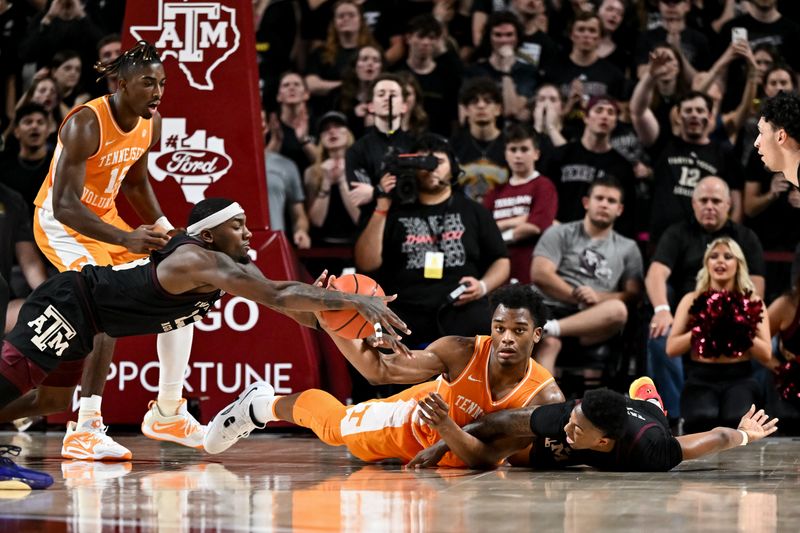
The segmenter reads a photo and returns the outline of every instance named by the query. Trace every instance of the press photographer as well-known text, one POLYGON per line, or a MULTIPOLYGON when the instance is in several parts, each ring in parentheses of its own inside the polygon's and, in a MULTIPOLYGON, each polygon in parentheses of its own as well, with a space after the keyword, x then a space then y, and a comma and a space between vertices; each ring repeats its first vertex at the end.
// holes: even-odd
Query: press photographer
POLYGON ((388 153, 384 161, 385 172, 395 177, 395 184, 390 194, 379 184, 377 188, 377 196, 388 195, 401 204, 407 204, 416 203, 418 194, 417 175, 419 171, 434 172, 439 164, 437 157, 431 154, 407 153, 400 153, 392 148, 388 153))
POLYGON ((411 135, 401 129, 402 120, 408 109, 407 102, 408 94, 401 80, 396 74, 385 73, 378 76, 373 82, 369 92, 368 111, 374 118, 374 125, 347 150, 345 157, 346 176, 350 189, 351 200, 361 209, 360 226, 365 225, 375 205, 376 186, 385 171, 385 159, 389 149, 395 149, 399 152, 406 152, 414 140, 411 135))
POLYGON ((510 269, 507 250, 499 230, 488 210, 451 186, 460 171, 452 150, 444 138, 429 133, 417 140, 406 155, 390 154, 386 160, 399 175, 387 172, 381 178, 376 206, 355 246, 355 260, 358 270, 372 274, 388 294, 397 293, 399 297, 392 305, 393 310, 408 324, 413 333, 403 341, 410 347, 422 346, 441 336, 450 334, 468 336, 490 332, 491 316, 486 294, 507 281, 510 269), (448 295, 462 284, 465 289, 452 303, 448 301, 448 295))

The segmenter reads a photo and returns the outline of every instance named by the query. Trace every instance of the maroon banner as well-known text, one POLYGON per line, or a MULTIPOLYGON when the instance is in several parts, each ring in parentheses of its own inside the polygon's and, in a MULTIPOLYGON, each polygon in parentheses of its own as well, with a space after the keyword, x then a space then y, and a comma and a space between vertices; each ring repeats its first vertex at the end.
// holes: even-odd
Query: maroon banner
POLYGON ((157 196, 166 215, 176 226, 184 224, 191 206, 206 197, 226 197, 238 201, 245 209, 250 229, 266 229, 269 223, 260 111, 260 103, 251 2, 244 0, 201 1, 138 0, 127 2, 122 49, 127 49, 141 39, 152 43, 158 50, 167 75, 165 91, 159 110, 162 116, 161 140, 151 151, 148 167, 157 196))

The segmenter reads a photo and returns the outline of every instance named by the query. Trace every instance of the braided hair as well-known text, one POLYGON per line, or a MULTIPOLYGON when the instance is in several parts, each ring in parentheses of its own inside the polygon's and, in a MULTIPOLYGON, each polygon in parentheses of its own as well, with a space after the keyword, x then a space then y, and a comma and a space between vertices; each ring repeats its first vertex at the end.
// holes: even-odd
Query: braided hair
POLYGON ((146 41, 140 40, 134 47, 124 52, 118 57, 109 63, 105 64, 99 61, 95 63, 94 68, 100 75, 97 81, 105 77, 113 77, 126 78, 133 71, 144 65, 155 63, 161 64, 161 60, 155 47, 146 41))

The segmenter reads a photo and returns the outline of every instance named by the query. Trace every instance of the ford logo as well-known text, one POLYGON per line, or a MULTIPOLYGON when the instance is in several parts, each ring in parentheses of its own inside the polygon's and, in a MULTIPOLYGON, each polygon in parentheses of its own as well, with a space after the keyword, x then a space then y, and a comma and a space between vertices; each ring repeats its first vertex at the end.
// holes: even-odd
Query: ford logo
POLYGON ((232 164, 230 157, 225 154, 199 149, 192 149, 190 150, 177 150, 164 153, 157 158, 155 163, 157 167, 172 175, 183 176, 205 176, 222 173, 229 169, 232 164))

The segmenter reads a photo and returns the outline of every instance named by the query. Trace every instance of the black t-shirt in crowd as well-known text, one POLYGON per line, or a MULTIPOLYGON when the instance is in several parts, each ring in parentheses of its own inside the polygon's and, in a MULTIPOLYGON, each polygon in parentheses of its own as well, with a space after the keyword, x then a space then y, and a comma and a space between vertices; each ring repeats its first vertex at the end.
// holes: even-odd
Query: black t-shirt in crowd
POLYGON ((465 72, 465 78, 479 78, 487 77, 493 80, 497 85, 502 93, 502 84, 504 76, 509 75, 513 81, 515 89, 518 95, 529 99, 533 98, 538 82, 538 70, 534 65, 528 62, 523 58, 518 57, 511 69, 510 73, 507 74, 498 70, 487 60, 481 60, 477 62, 465 72))
POLYGON ((669 268, 671 272, 668 281, 669 285, 674 289, 674 301, 670 302, 673 309, 684 295, 695 289, 697 273, 703 265, 702 260, 708 245, 718 237, 732 237, 742 249, 748 264, 748 269, 751 276, 765 276, 765 265, 762 246, 758 237, 752 230, 742 225, 729 221, 718 231, 709 234, 692 216, 690 220, 679 222, 669 227, 658 242, 652 261, 661 263, 669 268))
POLYGON ((262 89, 262 101, 266 111, 275 111, 278 107, 276 100, 280 75, 292 68, 291 52, 299 30, 298 18, 299 14, 294 0, 272 0, 267 7, 260 24, 255 33, 256 45, 256 55, 258 66, 259 78, 262 89))
POLYGON ((405 338, 409 346, 419 346, 444 335, 470 336, 485 333, 491 324, 491 311, 485 297, 457 307, 448 303, 447 295, 457 288, 462 277, 471 276, 480 280, 491 264, 499 258, 508 257, 508 252, 496 223, 487 209, 456 190, 449 199, 436 205, 393 205, 388 215, 383 236, 382 265, 375 277, 387 294, 398 293, 398 300, 393 303, 393 309, 409 326, 413 333, 405 338), (424 277, 427 252, 443 254, 441 277, 424 277))
POLYGON ((403 15, 402 9, 401 0, 366 0, 361 6, 362 13, 367 24, 370 28, 374 37, 385 50, 390 47, 390 38, 396 36, 403 36, 406 29, 404 25, 406 19, 403 15))
POLYGON ((575 141, 558 148, 548 162, 548 166, 543 173, 552 179, 558 189, 559 205, 557 218, 561 223, 582 219, 585 214, 582 201, 590 185, 595 179, 611 175, 621 182, 624 190, 625 208, 621 217, 616 221, 614 229, 621 234, 633 238, 634 224, 636 186, 632 166, 623 156, 613 149, 604 153, 597 153, 587 150, 580 141, 575 141))
POLYGON ((716 50, 719 55, 728 47, 731 41, 731 29, 735 27, 741 27, 746 29, 748 33, 748 40, 751 48, 766 43, 777 48, 784 62, 788 64, 796 71, 800 68, 800 23, 785 16, 780 17, 777 21, 770 23, 764 23, 756 20, 748 14, 744 14, 729 21, 721 28, 716 45, 716 50))
POLYGON ((345 162, 346 175, 348 182, 359 182, 377 185, 385 171, 385 161, 388 152, 391 146, 401 153, 408 151, 414 141, 412 135, 400 129, 390 136, 371 126, 365 134, 346 150, 345 162))
POLYGON ((20 194, 0 183, 0 274, 7 281, 16 256, 15 245, 19 242, 34 242, 31 224, 31 217, 23 199, 20 194))
POLYGON ((458 180, 465 194, 472 199, 477 200, 484 197, 488 191, 507 182, 509 174, 505 163, 505 141, 502 134, 492 141, 482 141, 475 138, 470 134, 468 129, 461 129, 450 141, 461 168, 462 173, 458 180))
POLYGON ((571 412, 579 401, 573 401, 557 404, 540 406, 533 411, 530 422, 531 428, 536 437, 530 455, 531 467, 537 469, 556 469, 570 466, 585 465, 607 471, 669 471, 680 463, 683 457, 680 444, 670 431, 668 421, 659 407, 647 401, 626 399, 628 416, 624 435, 610 452, 601 452, 590 450, 573 450, 567 442, 564 428, 568 423, 571 412))
MULTIPOLYGON (((393 148, 399 153, 408 152, 414 141, 413 135, 400 129, 390 136, 382 132, 373 126, 367 129, 366 133, 347 149, 345 156, 345 169, 347 181, 351 183, 359 182, 377 186, 386 170, 386 161, 389 150, 393 148)), ((365 227, 375 207, 375 200, 362 206, 361 205, 359 227, 365 227)))
POLYGON ((619 100, 623 100, 625 80, 624 74, 609 61, 605 59, 599 59, 591 65, 585 67, 577 65, 567 56, 556 71, 550 73, 550 80, 559 87, 562 94, 565 98, 569 95, 571 85, 574 79, 579 78, 583 83, 583 93, 585 97, 609 95, 619 100))
MULTIPOLYGON (((298 168, 301 177, 307 168, 313 163, 303 148, 303 145, 297 137, 294 129, 281 121, 281 126, 283 133, 283 142, 281 146, 280 154, 293 161, 298 168)), ((308 123, 311 129, 316 124, 316 120, 312 114, 309 118, 308 123)))
POLYGON ((653 196, 656 200, 653 204, 651 224, 651 242, 657 242, 663 232, 673 223, 694 218, 691 200, 696 185, 703 178, 709 176, 717 176, 723 179, 732 191, 741 191, 743 187, 743 168, 730 147, 712 141, 704 145, 689 143, 678 137, 672 137, 665 145, 663 151, 654 158, 654 173, 653 196))
MULTIPOLYGON (((800 240, 800 209, 793 207, 788 201, 788 197, 793 187, 783 192, 759 214, 751 218, 747 217, 744 224, 754 230, 766 250, 774 250, 793 251, 800 240)), ((767 170, 757 151, 753 150, 750 154, 746 171, 746 182, 756 182, 759 187, 758 194, 762 195, 769 191, 775 173, 767 170)))
MULTIPOLYGON (((686 58, 693 67, 700 71, 706 70, 711 66, 710 45, 709 41, 700 31, 687 27, 680 34, 681 50, 686 58)), ((649 60, 649 54, 657 45, 667 41, 667 31, 662 26, 642 33, 637 43, 635 60, 637 65, 647 64, 649 60)))
POLYGON ((411 302, 419 309, 435 309, 446 302, 446 295, 458 286, 462 276, 472 276, 480 279, 490 265, 499 258, 508 257, 508 252, 499 230, 490 213, 486 208, 463 195, 460 191, 454 191, 450 199, 435 205, 422 205, 417 203, 408 205, 393 205, 388 215, 383 237, 383 252, 379 280, 386 294, 397 293, 404 302, 411 302), (444 253, 442 278, 437 279, 424 278, 425 257, 427 252, 440 252, 444 253))
POLYGON ((32 217, 34 207, 33 202, 47 174, 52 156, 52 151, 48 150, 44 158, 37 160, 22 159, 15 154, 7 153, 0 157, 0 182, 21 194, 27 206, 27 213, 32 217))
POLYGON ((333 19, 333 9, 335 2, 331 0, 325 1, 315 9, 311 10, 308 0, 300 0, 301 19, 302 23, 300 26, 301 32, 301 38, 307 40, 326 41, 330 21, 333 19))
POLYGON ((460 60, 455 52, 449 51, 435 58, 436 66, 429 74, 420 74, 412 71, 406 62, 401 62, 396 71, 408 71, 412 73, 419 83, 422 90, 423 100, 423 106, 429 118, 429 131, 448 137, 452 134, 453 126, 457 119, 458 110, 457 103, 463 69, 460 60))
MULTIPOLYGON (((783 63, 787 64, 797 72, 800 67, 800 25, 797 20, 793 20, 786 16, 781 16, 777 21, 770 23, 759 22, 748 14, 744 14, 726 23, 721 29, 718 35, 716 45, 716 54, 718 58, 731 43, 731 28, 740 27, 747 29, 749 45, 753 49, 761 44, 768 44, 778 49, 783 63)), ((741 96, 746 82, 747 66, 745 60, 736 58, 728 67, 728 76, 726 90, 723 96, 721 108, 723 112, 735 109, 741 103, 741 96)))
POLYGON ((562 58, 562 54, 558 45, 548 34, 542 31, 534 32, 536 33, 524 35, 520 41, 518 51, 522 54, 523 58, 531 60, 531 64, 538 70, 540 79, 547 79, 558 66, 559 62, 562 58))

